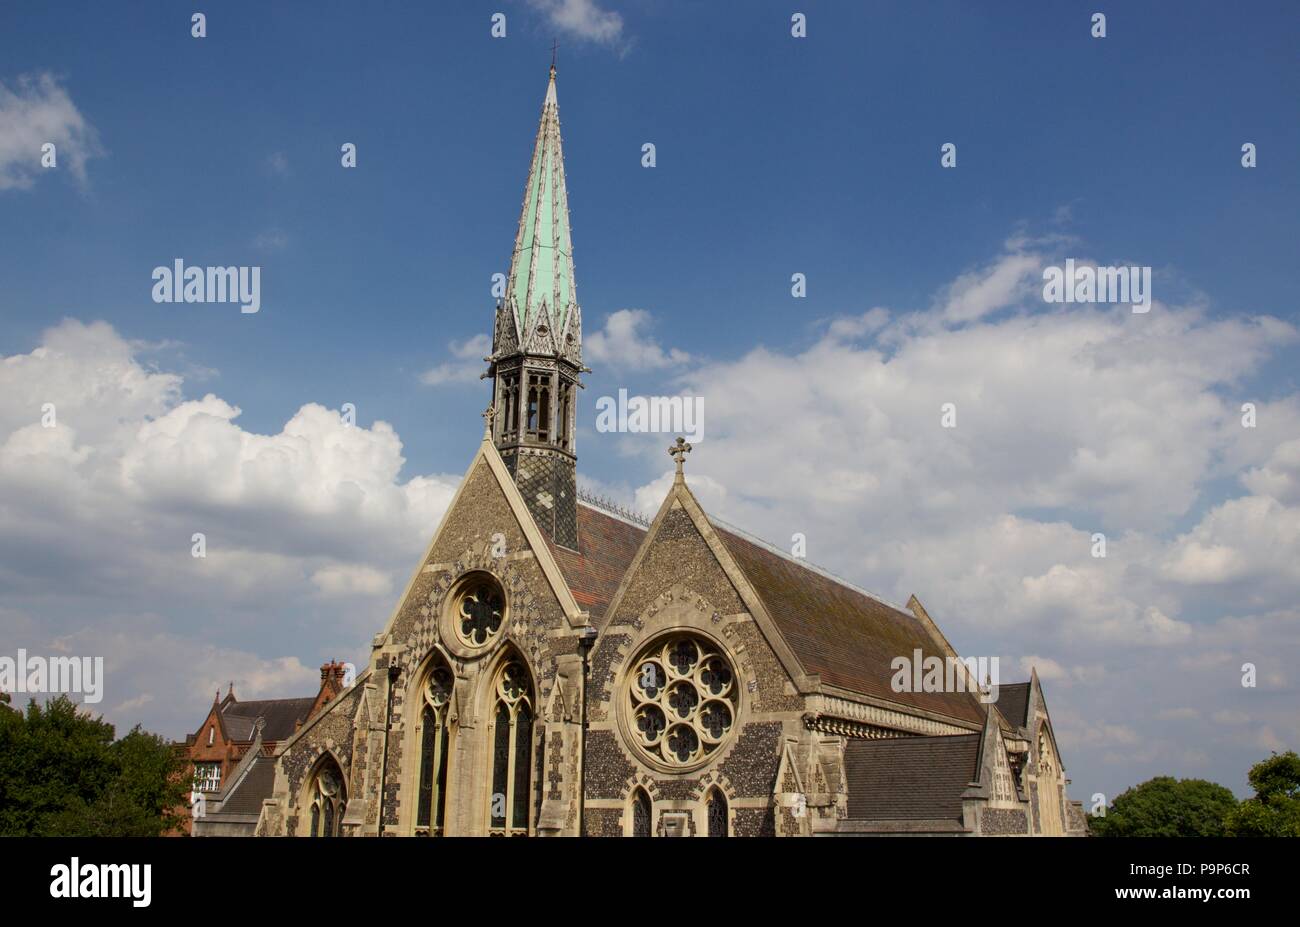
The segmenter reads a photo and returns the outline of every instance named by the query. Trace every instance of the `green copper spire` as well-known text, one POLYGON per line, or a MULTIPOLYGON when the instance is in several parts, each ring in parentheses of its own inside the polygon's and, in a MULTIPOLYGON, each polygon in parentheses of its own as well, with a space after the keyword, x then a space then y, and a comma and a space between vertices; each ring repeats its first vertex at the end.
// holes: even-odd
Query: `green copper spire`
POLYGON ((527 339, 527 333, 545 318, 558 337, 563 333, 576 302, 571 239, 554 67, 552 65, 533 153, 509 275, 507 298, 513 311, 521 341, 527 339))
POLYGON ((581 309, 576 301, 566 187, 556 95, 555 68, 553 63, 527 181, 506 290, 497 301, 488 376, 493 380, 492 412, 488 415, 490 434, 537 525, 559 545, 575 551, 578 547, 576 473, 577 396, 583 371, 581 309))

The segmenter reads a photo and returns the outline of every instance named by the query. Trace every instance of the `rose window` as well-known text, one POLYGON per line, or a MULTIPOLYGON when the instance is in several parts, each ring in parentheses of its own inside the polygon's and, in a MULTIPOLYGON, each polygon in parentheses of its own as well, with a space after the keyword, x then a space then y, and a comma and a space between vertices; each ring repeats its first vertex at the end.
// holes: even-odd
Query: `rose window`
POLYGON ((631 734, 638 746, 656 760, 674 767, 691 766, 704 761, 720 747, 735 725, 738 692, 734 673, 728 660, 715 645, 695 636, 676 635, 651 644, 631 666, 628 706, 631 734))
POLYGON ((455 617, 458 632, 463 642, 471 646, 481 646, 494 636, 502 625, 505 608, 504 596, 495 581, 481 576, 465 587, 457 602, 455 617))

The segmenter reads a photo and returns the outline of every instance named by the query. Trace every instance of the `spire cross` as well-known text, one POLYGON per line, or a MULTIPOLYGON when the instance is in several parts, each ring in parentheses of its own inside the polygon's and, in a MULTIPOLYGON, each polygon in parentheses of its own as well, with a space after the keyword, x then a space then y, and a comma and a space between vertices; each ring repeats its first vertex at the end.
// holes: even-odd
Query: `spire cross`
POLYGON ((551 70, 551 74, 554 75, 556 71, 556 59, 558 47, 558 40, 553 38, 551 70))
POLYGON ((692 450, 692 445, 686 442, 684 438, 679 436, 674 444, 669 447, 668 452, 674 459, 676 466, 676 476, 680 479, 683 475, 683 467, 685 455, 692 450))

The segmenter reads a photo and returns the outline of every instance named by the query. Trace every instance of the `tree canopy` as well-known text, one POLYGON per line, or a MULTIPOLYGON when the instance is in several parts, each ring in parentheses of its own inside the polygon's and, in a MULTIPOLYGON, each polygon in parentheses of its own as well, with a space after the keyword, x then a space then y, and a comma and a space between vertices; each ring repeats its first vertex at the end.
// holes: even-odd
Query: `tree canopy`
POLYGON ((1227 817, 1225 824, 1228 834, 1235 836, 1277 836, 1300 837, 1300 755, 1291 750, 1281 754, 1276 754, 1252 767, 1248 776, 1251 785, 1256 791, 1255 797, 1240 802, 1227 817))
POLYGON ((157 836, 176 827, 185 808, 190 785, 185 761, 165 739, 136 727, 120 739, 115 739, 114 726, 84 711, 64 695, 40 705, 32 699, 25 713, 9 706, 9 697, 0 693, 0 836, 157 836))
POLYGON ((1183 836, 1225 836, 1225 816, 1236 807, 1237 801, 1230 789, 1212 782, 1198 779, 1178 779, 1168 776, 1160 776, 1127 790, 1116 798, 1104 816, 1093 816, 1088 819, 1093 835, 1111 837, 1183 836))

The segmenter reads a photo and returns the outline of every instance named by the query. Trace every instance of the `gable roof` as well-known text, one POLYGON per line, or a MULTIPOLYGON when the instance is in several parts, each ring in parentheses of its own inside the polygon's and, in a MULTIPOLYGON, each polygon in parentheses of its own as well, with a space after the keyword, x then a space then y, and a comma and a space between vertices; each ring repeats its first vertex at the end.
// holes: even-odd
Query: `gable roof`
POLYGON ((1026 724, 1030 690, 1030 683, 1021 683, 1000 685, 996 688, 998 696, 996 704, 1002 714, 1014 727, 1019 728, 1026 724))
POLYGON ((253 762, 245 774, 223 801, 219 813, 260 815, 263 800, 272 796, 275 777, 276 763, 274 758, 260 754, 253 762))
POLYGON ((715 530, 764 603, 779 630, 808 674, 818 674, 824 683, 961 720, 983 724, 985 713, 975 693, 894 692, 890 683, 895 672, 890 663, 896 656, 911 659, 915 650, 920 649, 924 657, 944 655, 917 617, 890 605, 787 556, 766 548, 713 521, 715 530))
POLYGON ((646 535, 645 528, 581 502, 577 504, 578 551, 558 546, 548 535, 543 535, 577 603, 589 612, 593 620, 602 618, 646 535))
POLYGON ((962 820, 962 794, 976 777, 981 734, 906 737, 876 740, 851 739, 846 742, 844 759, 848 793, 848 819, 856 821, 962 820))
POLYGON ((239 741, 252 741, 257 718, 265 718, 266 724, 263 734, 263 741, 282 741, 293 735, 299 722, 305 722, 316 700, 316 695, 311 697, 238 702, 231 699, 222 709, 222 720, 230 738, 239 741))

